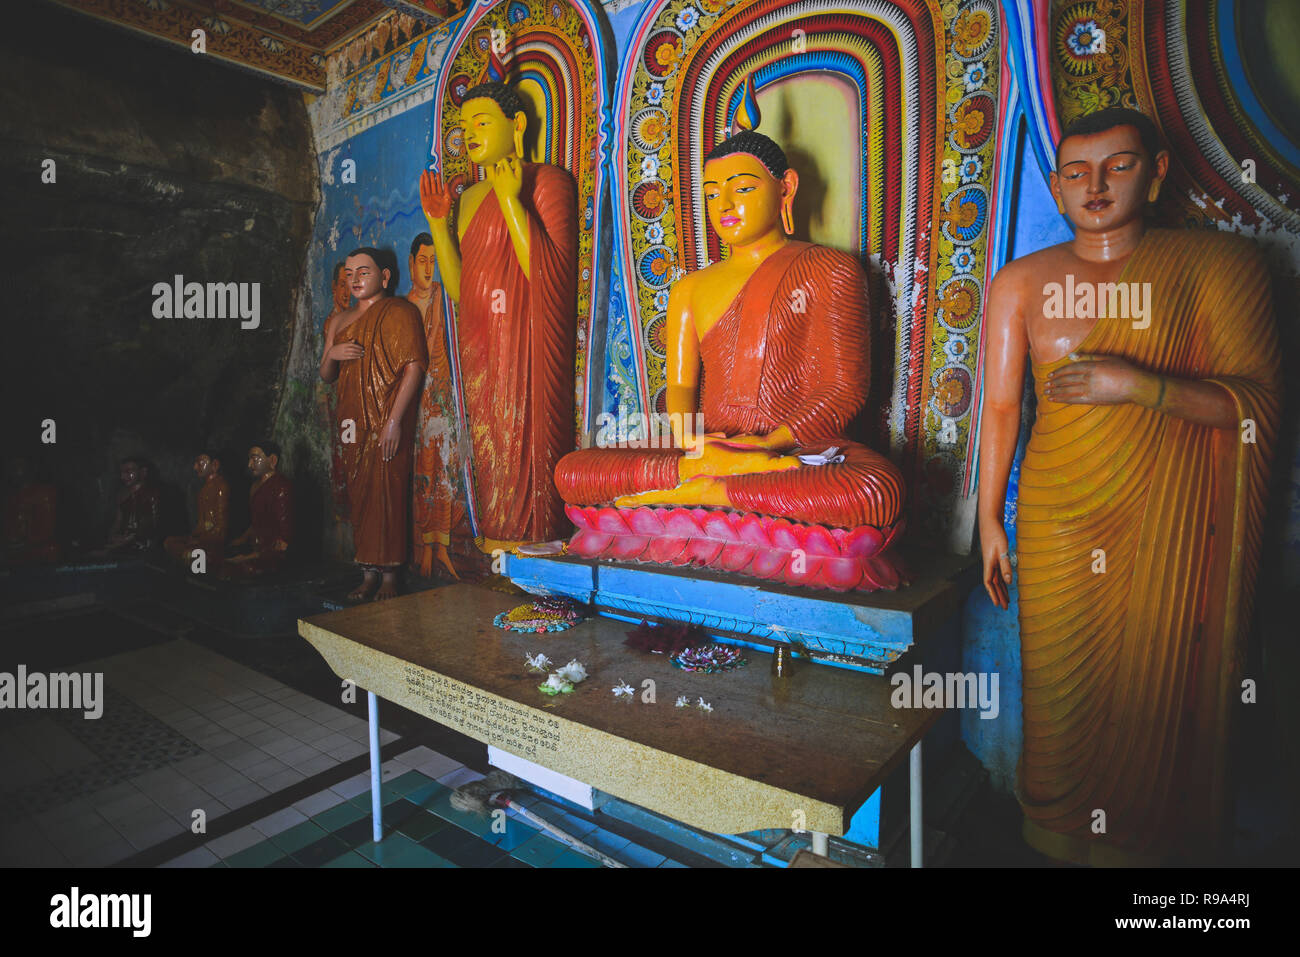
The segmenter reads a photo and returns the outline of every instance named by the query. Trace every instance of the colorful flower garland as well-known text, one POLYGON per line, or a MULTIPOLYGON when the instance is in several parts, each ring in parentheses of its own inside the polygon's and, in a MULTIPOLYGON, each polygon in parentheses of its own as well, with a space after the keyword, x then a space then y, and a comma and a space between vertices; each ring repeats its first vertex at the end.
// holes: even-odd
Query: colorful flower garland
POLYGON ((720 644, 710 644, 693 648, 687 648, 672 657, 672 664, 684 671, 711 674, 730 670, 747 664, 747 660, 739 648, 720 644))
POLYGON ((520 633, 553 633, 567 630, 583 620, 578 603, 569 598, 559 597, 539 597, 529 604, 518 606, 510 611, 498 614, 493 622, 496 627, 520 633))

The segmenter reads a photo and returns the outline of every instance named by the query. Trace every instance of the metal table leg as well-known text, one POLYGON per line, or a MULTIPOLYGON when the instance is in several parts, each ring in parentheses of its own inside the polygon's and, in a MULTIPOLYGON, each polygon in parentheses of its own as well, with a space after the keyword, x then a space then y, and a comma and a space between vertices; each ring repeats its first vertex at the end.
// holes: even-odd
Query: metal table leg
POLYGON ((923 813, 922 790, 922 746, 919 740, 910 752, 910 785, 909 789, 910 811, 910 832, 911 866, 917 868, 923 867, 923 813))
POLYGON ((374 692, 368 692, 368 714, 371 784, 373 841, 377 844, 381 843, 383 836, 382 815, 379 726, 378 707, 378 700, 374 692))

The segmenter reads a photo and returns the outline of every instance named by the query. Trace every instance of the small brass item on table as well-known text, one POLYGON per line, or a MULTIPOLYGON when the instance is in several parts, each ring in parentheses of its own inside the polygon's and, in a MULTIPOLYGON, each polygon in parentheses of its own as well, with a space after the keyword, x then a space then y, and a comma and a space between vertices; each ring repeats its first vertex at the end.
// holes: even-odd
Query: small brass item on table
POLYGON ((778 645, 773 649, 770 669, 772 677, 783 680, 789 677, 795 665, 795 658, 796 654, 807 657, 807 651, 798 643, 792 643, 778 645))

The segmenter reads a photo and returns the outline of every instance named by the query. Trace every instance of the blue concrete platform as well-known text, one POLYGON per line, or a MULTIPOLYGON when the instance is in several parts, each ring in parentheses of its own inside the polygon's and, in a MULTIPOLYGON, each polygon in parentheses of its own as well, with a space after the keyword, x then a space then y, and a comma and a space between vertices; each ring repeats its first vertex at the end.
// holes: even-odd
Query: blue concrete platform
POLYGON ((796 652, 817 662, 883 675, 904 657, 951 629, 966 594, 974 583, 974 559, 937 552, 917 552, 907 556, 913 583, 894 591, 842 593, 785 586, 751 578, 686 567, 624 563, 568 557, 506 557, 504 574, 530 594, 566 596, 591 607, 604 616, 627 621, 679 622, 697 625, 718 640, 768 651, 779 645, 794 646, 796 652))

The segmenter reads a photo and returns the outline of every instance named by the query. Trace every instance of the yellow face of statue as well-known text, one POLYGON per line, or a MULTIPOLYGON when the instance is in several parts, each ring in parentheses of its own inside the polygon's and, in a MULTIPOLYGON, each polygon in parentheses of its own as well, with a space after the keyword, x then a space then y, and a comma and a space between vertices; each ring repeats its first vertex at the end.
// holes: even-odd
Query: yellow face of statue
POLYGON ((480 166, 488 166, 515 153, 515 132, 517 127, 522 132, 524 119, 521 113, 514 118, 507 118, 495 101, 485 97, 467 100, 462 107, 462 118, 469 157, 480 166))
POLYGON ((758 159, 746 153, 734 153, 705 163, 703 189, 709 221, 723 242, 733 247, 746 245, 779 228, 781 223, 782 182, 774 178, 758 159))

